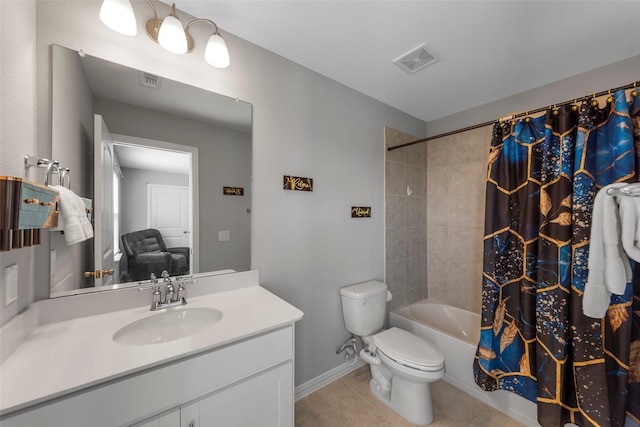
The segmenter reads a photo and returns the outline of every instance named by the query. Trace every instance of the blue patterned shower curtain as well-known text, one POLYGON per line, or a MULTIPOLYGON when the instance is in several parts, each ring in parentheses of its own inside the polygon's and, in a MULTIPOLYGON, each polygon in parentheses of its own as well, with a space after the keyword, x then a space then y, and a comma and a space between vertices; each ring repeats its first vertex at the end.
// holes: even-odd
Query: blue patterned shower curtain
POLYGON ((582 298, 586 281, 592 207, 596 192, 604 186, 616 182, 637 182, 640 163, 640 97, 636 95, 628 102, 624 91, 617 91, 605 108, 586 100, 577 108, 571 105, 549 110, 544 116, 519 120, 511 123, 495 123, 488 167, 485 224, 481 338, 474 362, 475 382, 484 390, 510 390, 538 404, 538 420, 542 426, 563 426, 566 421, 583 426, 624 426, 626 417, 640 423, 640 265, 635 267, 633 282, 628 284, 625 295, 613 296, 605 319, 594 319, 582 315, 582 298))

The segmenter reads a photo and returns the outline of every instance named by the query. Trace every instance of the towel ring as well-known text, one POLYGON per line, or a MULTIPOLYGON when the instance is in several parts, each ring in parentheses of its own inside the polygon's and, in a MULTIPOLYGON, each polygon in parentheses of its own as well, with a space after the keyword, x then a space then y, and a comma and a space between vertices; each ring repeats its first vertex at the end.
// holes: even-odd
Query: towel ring
POLYGON ((44 185, 47 186, 49 185, 49 181, 53 172, 54 167, 58 175, 60 185, 62 185, 62 178, 60 169, 58 161, 50 161, 47 166, 46 168, 44 185))

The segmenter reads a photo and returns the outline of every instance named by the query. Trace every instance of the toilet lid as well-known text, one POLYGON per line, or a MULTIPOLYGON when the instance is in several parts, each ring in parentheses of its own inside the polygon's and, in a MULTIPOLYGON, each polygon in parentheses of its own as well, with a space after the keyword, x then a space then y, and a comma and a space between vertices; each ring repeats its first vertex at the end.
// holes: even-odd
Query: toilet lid
POLYGON ((390 358, 399 363, 416 369, 433 371, 444 366, 444 357, 441 352, 427 341, 411 333, 396 327, 393 327, 378 334, 373 337, 373 341, 377 348, 390 358))

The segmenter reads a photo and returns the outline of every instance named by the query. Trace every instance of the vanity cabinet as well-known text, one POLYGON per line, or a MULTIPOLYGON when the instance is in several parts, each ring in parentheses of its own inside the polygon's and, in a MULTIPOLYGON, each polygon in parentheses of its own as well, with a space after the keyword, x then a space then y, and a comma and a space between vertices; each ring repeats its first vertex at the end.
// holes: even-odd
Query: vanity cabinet
POLYGON ((249 337, 243 337, 201 353, 188 355, 118 378, 27 408, 24 412, 2 419, 2 427, 75 426, 109 427, 118 426, 155 427, 224 426, 228 425, 290 427, 294 425, 293 377, 294 327, 290 325, 249 337))
POLYGON ((292 413, 293 395, 293 369, 291 361, 283 365, 234 385, 228 388, 205 397, 195 402, 180 408, 180 427, 241 426, 282 427, 288 426, 293 427, 292 413))

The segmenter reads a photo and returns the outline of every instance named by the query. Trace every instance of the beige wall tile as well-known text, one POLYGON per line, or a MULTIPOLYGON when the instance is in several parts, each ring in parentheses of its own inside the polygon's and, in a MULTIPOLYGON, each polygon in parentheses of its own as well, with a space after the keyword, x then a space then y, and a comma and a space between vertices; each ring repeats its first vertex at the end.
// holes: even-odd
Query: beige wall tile
POLYGON ((399 260, 386 263, 386 283, 390 292, 393 294, 400 292, 404 292, 407 288, 407 281, 406 277, 407 271, 407 264, 406 259, 401 259, 403 260, 399 260))
POLYGON ((419 257, 415 258, 411 258, 407 259, 407 288, 410 289, 416 287, 421 286, 427 283, 427 262, 426 257, 419 257))
POLYGON ((476 161, 472 162, 468 162, 447 168, 446 178, 448 181, 448 191, 451 193, 465 194, 484 193, 486 188, 486 176, 487 164, 482 161, 476 161))
POLYGON ((451 153, 456 153, 450 157, 450 165, 465 163, 477 161, 484 161, 488 160, 488 154, 492 130, 492 126, 485 127, 462 133, 456 134, 452 136, 451 153))
POLYGON ((406 205, 406 225, 409 227, 421 227, 426 225, 426 218, 424 214, 426 205, 426 201, 422 198, 412 197, 407 197, 405 201, 406 205))
POLYGON ((477 264, 482 262, 482 251, 477 248, 482 248, 483 242, 481 235, 478 229, 474 229, 463 227, 449 227, 448 237, 449 239, 449 259, 452 261, 456 261, 477 264))
POLYGON ((426 165, 427 169, 437 166, 444 166, 449 165, 449 147, 450 141, 446 138, 440 138, 435 140, 432 140, 426 143, 427 151, 427 158, 426 165))
POLYGON ((449 270, 450 297, 447 301, 450 304, 477 313, 481 313, 482 275, 482 263, 470 263, 463 260, 451 260, 449 270))
POLYGON ((405 201, 406 197, 395 195, 387 195, 385 199, 386 227, 402 227, 406 226, 406 212, 405 201))
POLYGON ((407 166, 404 164, 386 161, 385 179, 386 187, 386 194, 402 195, 406 195, 407 175, 407 166))
POLYGON ((434 166, 427 169, 427 197, 438 196, 447 196, 449 193, 449 188, 450 184, 448 175, 449 167, 445 165, 443 166, 434 166))
POLYGON ((411 190, 411 195, 408 197, 414 197, 422 198, 424 195, 424 189, 426 185, 426 170, 422 168, 413 166, 407 166, 406 171, 406 184, 404 190, 404 194, 407 194, 407 186, 409 186, 411 190))
POLYGON ((390 150, 386 150, 385 157, 386 160, 398 163, 406 164, 406 157, 407 149, 405 148, 399 148, 401 149, 390 150))
POLYGON ((483 205, 484 195, 476 194, 465 195, 459 194, 452 194, 449 198, 448 225, 452 227, 459 227, 480 228, 484 226, 484 213, 475 208, 479 205, 483 205))
MULTIPOLYGON (((426 226, 448 226, 449 222, 449 198, 445 195, 428 195, 426 202, 427 207, 426 220, 426 226)), ((430 239, 429 234, 426 238, 430 239)))
POLYGON ((406 258, 420 257, 425 255, 425 231, 426 227, 406 227, 406 258))
POLYGON ((418 137, 399 131, 389 127, 385 127, 385 147, 393 147, 399 145, 419 139, 418 137))
MULTIPOLYGON (((407 164, 412 166, 423 167, 423 153, 424 143, 417 144, 406 147, 407 151, 407 161, 406 159, 407 164)), ((416 138, 411 140, 413 141, 419 138, 416 138)))
POLYGON ((406 231, 406 227, 398 227, 394 228, 386 228, 386 262, 404 259, 406 258, 406 231))
MULTIPOLYGON (((445 284, 448 282, 449 260, 449 228, 445 226, 427 226, 427 234, 428 238, 426 242, 427 250, 427 278, 429 284, 445 284)), ((429 293, 432 294, 431 289, 429 286, 429 293)))

